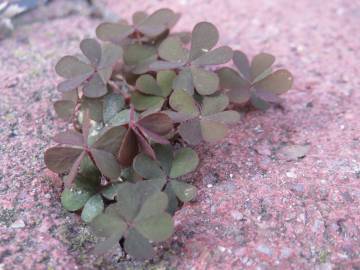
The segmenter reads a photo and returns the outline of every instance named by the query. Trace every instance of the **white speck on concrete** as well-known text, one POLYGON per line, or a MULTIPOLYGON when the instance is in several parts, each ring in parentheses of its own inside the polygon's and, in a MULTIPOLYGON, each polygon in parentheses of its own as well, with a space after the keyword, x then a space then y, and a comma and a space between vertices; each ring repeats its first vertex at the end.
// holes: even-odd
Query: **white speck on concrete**
POLYGON ((23 228, 25 227, 25 224, 23 220, 19 219, 20 220, 17 220, 13 223, 12 223, 10 227, 14 229, 23 228))

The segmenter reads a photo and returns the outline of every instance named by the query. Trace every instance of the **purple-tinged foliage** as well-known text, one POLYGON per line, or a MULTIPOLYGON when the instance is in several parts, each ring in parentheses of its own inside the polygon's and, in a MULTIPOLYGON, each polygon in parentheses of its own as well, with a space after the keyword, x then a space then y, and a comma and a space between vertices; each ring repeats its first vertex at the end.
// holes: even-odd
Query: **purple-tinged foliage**
POLYGON ((96 31, 97 37, 106 43, 100 44, 96 39, 84 39, 80 44, 82 55, 62 57, 55 67, 56 73, 66 79, 57 86, 63 98, 53 104, 58 117, 69 121, 74 129, 57 134, 54 139, 59 145, 48 149, 45 153, 45 163, 49 169, 64 176, 65 187, 61 197, 62 205, 69 211, 79 211, 84 222, 88 223, 97 236, 105 239, 96 246, 96 253, 103 253, 119 244, 126 253, 138 259, 151 259, 155 254, 152 244, 168 239, 174 231, 172 216, 185 203, 192 201, 196 195, 196 187, 184 180, 182 176, 195 171, 199 163, 198 154, 188 146, 203 142, 214 143, 224 138, 228 132, 228 125, 239 123, 240 115, 236 106, 251 102, 256 108, 267 109, 270 103, 280 102, 278 96, 291 88, 293 79, 289 71, 282 69, 273 72, 271 67, 275 60, 274 56, 264 53, 256 55, 250 63, 246 55, 227 46, 216 47, 220 37, 217 28, 209 22, 199 22, 190 33, 169 33, 180 16, 169 9, 161 9, 149 15, 143 12, 135 12, 131 25, 124 21, 100 24, 96 31), (228 63, 232 58, 235 68, 218 66, 228 63))

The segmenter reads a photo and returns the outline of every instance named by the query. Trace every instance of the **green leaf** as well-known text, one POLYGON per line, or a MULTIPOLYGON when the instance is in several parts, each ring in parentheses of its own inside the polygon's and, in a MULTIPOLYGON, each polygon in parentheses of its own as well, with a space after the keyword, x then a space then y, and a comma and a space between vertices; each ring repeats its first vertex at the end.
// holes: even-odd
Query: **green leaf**
POLYGON ((172 90, 172 85, 174 80, 176 76, 176 73, 172 70, 162 70, 157 73, 157 83, 160 87, 162 91, 162 96, 165 97, 169 96, 172 90))
POLYGON ((181 90, 175 90, 170 97, 169 102, 171 108, 176 111, 190 115, 197 116, 199 115, 199 111, 197 107, 196 103, 193 97, 185 91, 181 90))
POLYGON ((102 122, 103 118, 103 105, 101 99, 97 98, 91 98, 83 97, 82 109, 87 110, 89 110, 90 116, 91 119, 97 122, 102 122))
POLYGON ((132 20, 134 25, 138 25, 139 24, 145 19, 147 18, 145 17, 148 17, 147 13, 143 11, 139 11, 135 12, 132 16, 132 20))
POLYGON ((222 94, 217 94, 219 95, 209 96, 205 96, 202 101, 202 105, 201 109, 202 115, 209 115, 217 113, 223 111, 229 104, 229 99, 226 95, 222 94))
POLYGON ((226 124, 234 124, 240 121, 240 115, 237 111, 229 110, 227 111, 225 111, 217 113, 202 118, 210 121, 218 122, 226 124))
POLYGON ((180 181, 174 180, 173 179, 170 183, 171 187, 178 198, 183 202, 188 202, 195 198, 196 196, 196 187, 192 185, 180 181))
POLYGON ((72 101, 68 100, 59 100, 54 103, 54 107, 55 111, 58 116, 59 117, 65 120, 67 120, 72 117, 73 113, 75 109, 76 104, 72 101))
POLYGON ((224 89, 238 90, 246 88, 250 88, 250 83, 244 80, 236 71, 232 69, 227 67, 223 67, 217 71, 220 81, 220 87, 224 89))
POLYGON ((251 81, 251 70, 249 61, 246 55, 242 52, 238 50, 236 51, 234 51, 233 60, 234 64, 240 72, 243 78, 249 81, 251 81))
POLYGON ((270 103, 269 103, 266 101, 255 95, 257 94, 253 93, 251 96, 250 100, 252 105, 257 109, 264 111, 265 111, 271 107, 270 103))
MULTIPOLYGON (((99 64, 99 68, 102 69, 103 69, 107 67, 113 68, 111 67, 118 61, 121 59, 123 52, 122 48, 119 46, 113 45, 115 44, 107 43, 109 44, 104 44, 102 49, 101 60, 99 64)), ((112 72, 112 70, 111 69, 110 76, 112 72)))
POLYGON ((91 178, 95 176, 95 178, 102 176, 101 175, 101 174, 88 155, 86 155, 82 161, 80 165, 79 173, 82 175, 86 176, 87 178, 87 180, 90 176, 91 178))
POLYGON ((176 178, 180 176, 184 175, 195 170, 199 164, 199 160, 198 156, 195 151, 190 148, 181 148, 174 153, 174 158, 172 163, 172 167, 170 173, 170 177, 172 178, 176 178))
POLYGON ((105 151, 93 148, 91 150, 91 154, 92 154, 96 164, 99 169, 103 174, 111 179, 115 179, 119 177, 121 173, 121 171, 120 167, 113 154, 110 153, 105 151))
POLYGON ((168 206, 166 212, 172 215, 172 217, 179 208, 179 201, 173 189, 172 189, 170 184, 167 184, 164 191, 167 194, 168 198, 168 206))
POLYGON ((213 72, 200 68, 196 67, 192 67, 191 70, 193 78, 194 85, 197 91, 200 95, 210 95, 216 92, 219 88, 219 78, 217 74, 213 72))
POLYGON ((160 111, 162 107, 164 102, 164 98, 159 96, 154 96, 144 95, 137 91, 135 91, 131 93, 131 101, 137 111, 144 111, 149 109, 153 109, 156 111, 160 111))
POLYGON ((202 139, 202 133, 200 124, 200 120, 198 118, 183 122, 179 125, 178 129, 179 133, 184 140, 188 143, 192 145, 197 145, 201 143, 202 139))
POLYGON ((240 88, 235 90, 231 90, 226 93, 229 98, 229 100, 233 103, 239 104, 243 104, 249 101, 251 94, 250 89, 246 87, 247 88, 240 88))
POLYGON ((119 185, 117 196, 117 203, 114 205, 122 217, 128 221, 132 222, 138 214, 145 200, 150 197, 154 193, 159 191, 159 187, 150 180, 145 181, 141 181, 134 184, 128 182, 122 183, 124 184, 119 185))
POLYGON ((61 195, 61 202, 64 208, 69 211, 76 211, 82 208, 93 194, 89 191, 85 189, 81 189, 77 187, 73 187, 71 188, 65 188, 61 195))
POLYGON ((230 61, 231 60, 233 56, 233 52, 231 48, 227 46, 224 46, 217 48, 202 55, 191 63, 201 66, 208 65, 217 65, 224 64, 230 61))
POLYGON ((124 39, 134 31, 132 27, 126 24, 122 23, 101 23, 96 29, 96 34, 99 39, 103 41, 109 41, 114 43, 118 43, 124 39))
POLYGON ((193 76, 192 78, 191 70, 188 68, 184 68, 186 69, 181 70, 177 76, 175 78, 172 86, 174 90, 181 90, 185 91, 191 95, 195 94, 194 93, 193 76))
POLYGON ((201 119, 201 128, 202 136, 205 141, 210 143, 214 143, 222 139, 227 135, 228 129, 223 123, 211 121, 203 119, 202 121, 201 119))
POLYGON ((161 214, 166 210, 168 203, 168 199, 166 194, 159 189, 159 191, 154 193, 145 200, 139 212, 134 221, 135 223, 140 222, 150 217, 157 216, 161 214))
POLYGON ((85 55, 92 65, 96 66, 99 64, 101 57, 101 46, 99 42, 97 40, 88 38, 89 39, 85 39, 80 42, 80 48, 83 54, 85 55))
POLYGON ((160 112, 156 113, 154 113, 146 116, 141 119, 137 122, 137 124, 146 129, 150 131, 159 135, 165 136, 166 135, 173 129, 173 125, 172 121, 170 117, 164 113, 160 112))
POLYGON ((130 110, 129 109, 125 109, 114 115, 114 117, 110 119, 109 124, 112 126, 119 126, 124 125, 129 123, 129 114, 130 110))
POLYGON ((145 219, 139 220, 135 223, 135 226, 138 231, 144 236, 148 239, 155 242, 159 242, 164 241, 170 237, 173 233, 174 229, 173 227, 173 223, 172 219, 170 215, 166 213, 165 213, 155 216, 151 216, 145 219))
POLYGON ((153 147, 156 154, 156 157, 158 161, 159 161, 162 168, 166 174, 167 175, 169 175, 171 168, 172 164, 173 154, 171 145, 155 144, 154 147, 153 147))
POLYGON ((95 218, 91 222, 90 226, 92 230, 97 236, 102 237, 110 237, 114 235, 120 240, 121 236, 126 232, 127 226, 125 222, 118 215, 114 214, 114 208, 110 206, 106 208, 105 212, 99 215, 95 218))
POLYGON ((184 62, 186 62, 188 58, 188 54, 187 49, 183 48, 182 43, 179 38, 174 36, 169 36, 171 37, 166 38, 160 45, 158 50, 160 58, 161 58, 170 62, 186 63, 184 62))
POLYGON ((125 103, 124 98, 120 95, 119 95, 112 93, 113 94, 106 95, 103 99, 103 107, 102 105, 103 111, 103 120, 105 123, 109 122, 112 118, 124 108, 125 103))
POLYGON ((110 185, 106 187, 102 190, 101 189, 101 193, 106 199, 110 200, 114 200, 117 193, 117 191, 119 184, 117 183, 110 183, 110 185))
POLYGON ((125 48, 124 53, 124 60, 125 64, 130 65, 130 66, 139 64, 152 57, 156 55, 157 52, 155 48, 151 46, 145 45, 136 44, 132 44, 125 48))
POLYGON ((98 73, 94 73, 89 82, 88 81, 84 87, 83 92, 86 97, 92 98, 96 98, 104 96, 108 91, 107 88, 106 84, 102 79, 98 73))
POLYGON ((206 22, 201 22, 196 25, 195 26, 192 32, 191 46, 190 55, 190 60, 193 60, 197 58, 210 50, 215 46, 219 39, 219 34, 217 29, 213 24, 206 22))
POLYGON ((102 197, 98 194, 94 195, 86 202, 82 211, 81 217, 83 221, 87 223, 91 222, 94 218, 100 214, 101 214, 104 209, 104 205, 102 197))
POLYGON ((55 68, 56 73, 60 76, 67 79, 73 78, 75 77, 93 72, 93 68, 89 65, 79 60, 77 57, 68 55, 70 56, 66 56, 62 57, 56 65, 55 68))
POLYGON ((150 179, 155 178, 164 177, 164 172, 160 169, 159 164, 148 156, 142 153, 139 153, 135 158, 133 162, 133 169, 140 175, 146 179, 150 179))
POLYGON ((83 151, 83 150, 78 148, 64 147, 54 147, 47 149, 44 156, 46 166, 51 170, 54 172, 59 173, 63 173, 68 171, 72 166, 83 151))
POLYGON ((276 71, 264 79, 260 81, 255 84, 255 87, 263 90, 271 92, 271 93, 279 95, 284 93, 290 89, 291 89, 293 82, 293 78, 292 74, 288 71, 284 69, 281 69, 276 71))
POLYGON ((141 75, 136 81, 136 89, 137 89, 144 94, 159 96, 161 96, 162 95, 162 91, 160 87, 157 83, 155 79, 150 75, 148 74, 144 74, 146 75, 141 75))
POLYGON ((155 256, 155 253, 152 246, 146 238, 140 234, 137 230, 133 229, 131 229, 128 234, 125 240, 124 245, 125 250, 128 254, 137 259, 142 260, 150 259, 155 256))
POLYGON ((66 175, 65 184, 64 182, 65 187, 70 187, 73 182, 75 179, 78 172, 79 167, 86 153, 87 152, 83 151, 81 153, 75 161, 72 166, 67 176, 66 175))
POLYGON ((119 238, 119 236, 115 234, 96 244, 94 251, 94 253, 98 255, 102 255, 116 246, 118 246, 121 238, 121 235, 119 238))
POLYGON ((149 37, 156 37, 170 27, 176 15, 173 11, 167 8, 163 8, 156 11, 150 15, 140 23, 137 27, 138 30, 144 34, 149 37))
POLYGON ((60 144, 64 144, 69 145, 78 146, 82 147, 84 143, 83 139, 82 134, 76 131, 72 130, 67 130, 67 131, 56 134, 53 139, 56 142, 60 144))
POLYGON ((91 72, 89 73, 83 74, 70 79, 64 81, 58 84, 57 88, 58 90, 59 91, 64 93, 75 90, 88 79, 89 79, 93 72, 91 72))
POLYGON ((251 64, 251 75, 252 81, 256 81, 258 77, 262 75, 265 72, 271 67, 275 60, 275 58, 273 55, 265 53, 260 53, 253 58, 251 64))
POLYGON ((94 148, 95 148, 109 152, 115 155, 118 151, 119 149, 126 132, 126 128, 122 126, 115 126, 113 127, 108 127, 104 128, 92 146, 94 148))
POLYGON ((117 158, 120 164, 126 167, 127 167, 131 166, 133 159, 137 154, 139 150, 138 146, 137 139, 134 132, 131 128, 129 128, 124 138, 118 153, 117 158))

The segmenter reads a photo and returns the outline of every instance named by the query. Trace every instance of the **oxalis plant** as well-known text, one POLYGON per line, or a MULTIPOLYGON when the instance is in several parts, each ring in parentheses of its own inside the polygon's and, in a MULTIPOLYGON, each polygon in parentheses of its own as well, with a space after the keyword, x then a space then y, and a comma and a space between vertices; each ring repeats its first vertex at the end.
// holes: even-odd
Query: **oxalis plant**
POLYGON ((293 76, 286 69, 272 70, 275 56, 265 53, 258 54, 250 61, 242 51, 234 51, 228 46, 215 47, 220 37, 217 28, 209 22, 201 22, 195 25, 191 33, 170 33, 171 29, 179 19, 179 15, 168 9, 160 9, 149 15, 139 11, 132 16, 132 25, 124 21, 100 24, 95 31, 98 39, 85 39, 80 42, 81 54, 64 56, 55 66, 56 73, 65 79, 57 86, 63 98, 55 102, 54 107, 59 117, 69 121, 73 129, 55 135, 54 141, 60 145, 48 149, 45 153, 45 162, 48 168, 62 177, 65 187, 61 196, 61 202, 65 209, 80 214, 82 219, 101 240, 95 248, 96 253, 103 253, 120 244, 125 254, 137 259, 150 259, 155 255, 153 244, 167 240, 174 232, 173 216, 182 205, 194 199, 197 193, 195 186, 185 181, 183 176, 195 171, 199 163, 198 155, 191 147, 203 142, 214 143, 224 138, 228 131, 228 125, 239 123, 240 116, 236 109, 249 104, 262 110, 269 108, 270 104, 280 102, 279 95, 292 88, 293 76))

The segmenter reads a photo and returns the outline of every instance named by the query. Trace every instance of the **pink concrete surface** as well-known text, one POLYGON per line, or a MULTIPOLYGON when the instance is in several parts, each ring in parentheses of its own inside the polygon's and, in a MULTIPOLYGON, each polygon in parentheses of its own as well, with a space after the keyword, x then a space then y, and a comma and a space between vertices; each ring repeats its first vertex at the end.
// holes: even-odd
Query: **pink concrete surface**
MULTIPOLYGON (((218 145, 203 145, 198 148, 202 161, 198 172, 194 174, 194 183, 200 189, 196 202, 186 205, 176 216, 176 235, 161 247, 161 251, 152 264, 122 260, 116 252, 103 258, 95 258, 91 252, 94 240, 77 216, 62 210, 59 200, 61 181, 46 169, 43 162, 43 150, 51 145, 50 138, 56 132, 64 129, 66 124, 56 119, 51 104, 59 95, 54 88, 58 79, 53 70, 54 63, 64 54, 75 52, 80 39, 94 35, 94 28, 100 21, 89 18, 85 12, 70 12, 65 16, 50 16, 19 27, 11 38, 0 42, 0 269, 224 269, 360 269, 360 91, 360 40, 359 36, 360 8, 358 1, 348 0, 305 0, 197 1, 191 0, 165 1, 103 0, 109 10, 122 17, 129 18, 131 13, 139 9, 154 10, 160 7, 170 7, 184 14, 176 29, 189 31, 197 21, 208 20, 216 24, 221 32, 221 43, 229 45, 253 55, 261 50, 277 55, 278 63, 290 69, 296 77, 294 89, 284 96, 283 108, 273 108, 266 113, 251 111, 243 114, 242 121, 233 128, 229 137, 218 145), (303 159, 290 161, 281 157, 283 147, 299 144, 311 146, 303 159)), ((69 1, 58 1, 49 7, 56 13, 69 1)))

